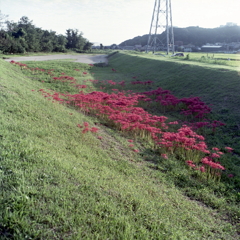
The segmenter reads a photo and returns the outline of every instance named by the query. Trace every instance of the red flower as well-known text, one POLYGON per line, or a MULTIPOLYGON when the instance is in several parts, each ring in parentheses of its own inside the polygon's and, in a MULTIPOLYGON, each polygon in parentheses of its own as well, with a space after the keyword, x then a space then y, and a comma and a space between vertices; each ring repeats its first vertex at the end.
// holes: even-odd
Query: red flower
POLYGON ((204 166, 201 166, 200 169, 201 172, 205 172, 206 171, 204 166))
POLYGON ((161 154, 161 157, 165 159, 169 159, 168 158, 167 154, 161 154))
POLYGON ((92 127, 90 131, 93 132, 97 132, 99 129, 95 127, 92 127))
POLYGON ((210 156, 213 158, 220 158, 220 155, 216 153, 214 153, 210 156))
POLYGON ((230 147, 226 147, 224 148, 228 151, 226 152, 232 152, 234 150, 230 147))
POLYGON ((87 127, 81 132, 84 133, 85 133, 89 131, 89 128, 87 127))
POLYGON ((83 123, 85 127, 88 127, 89 125, 89 123, 85 122, 83 123))

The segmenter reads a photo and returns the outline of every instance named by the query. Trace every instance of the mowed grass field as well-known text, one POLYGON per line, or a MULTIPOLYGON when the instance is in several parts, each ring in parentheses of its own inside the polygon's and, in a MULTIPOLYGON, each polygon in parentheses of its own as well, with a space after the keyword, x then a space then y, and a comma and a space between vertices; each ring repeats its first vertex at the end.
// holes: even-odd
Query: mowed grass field
MULTIPOLYGON (((130 53, 118 53, 109 58, 109 67, 99 67, 65 61, 27 62, 28 67, 45 69, 54 69, 55 74, 59 76, 63 73, 76 79, 78 84, 86 85, 86 91, 101 91, 110 92, 117 87, 94 82, 94 80, 120 82, 124 80, 126 84, 125 88, 134 92, 150 91, 159 87, 170 90, 178 97, 198 96, 212 107, 212 118, 226 122, 226 126, 217 130, 215 134, 205 131, 207 141, 210 146, 233 147, 235 152, 223 161, 228 172, 235 176, 230 179, 223 175, 221 181, 198 179, 185 164, 172 156, 167 159, 160 158, 159 154, 149 149, 148 144, 140 139, 134 139, 134 145, 140 152, 135 152, 129 145, 131 137, 104 123, 95 116, 87 114, 72 106, 51 101, 42 95, 38 89, 53 90, 58 92, 76 94, 79 90, 66 83, 55 82, 39 71, 32 72, 0 60, 0 123, 0 186, 1 190, 0 207, 0 239, 180 239, 237 239, 239 235, 239 221, 240 217, 239 204, 240 197, 239 190, 239 170, 240 166, 238 145, 240 136, 238 127, 240 116, 238 105, 240 103, 238 93, 240 76, 237 67, 223 66, 173 59, 168 59, 150 55, 130 53), (85 123, 99 129, 97 133, 91 132, 84 133, 76 125, 85 123), (152 80, 153 85, 131 85, 133 78, 141 81, 152 80)), ((147 109, 151 114, 165 115, 174 120, 182 117, 178 112, 162 112, 157 106, 147 109)))

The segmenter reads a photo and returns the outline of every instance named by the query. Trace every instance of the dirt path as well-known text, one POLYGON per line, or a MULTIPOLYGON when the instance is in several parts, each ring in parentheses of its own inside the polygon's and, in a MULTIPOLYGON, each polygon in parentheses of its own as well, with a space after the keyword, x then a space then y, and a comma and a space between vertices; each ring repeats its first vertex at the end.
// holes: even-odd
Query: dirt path
POLYGON ((99 54, 101 55, 84 55, 80 54, 72 55, 67 55, 69 54, 64 55, 58 54, 60 55, 53 55, 39 56, 35 56, 17 57, 11 57, 8 59, 4 59, 7 61, 19 61, 17 62, 26 61, 45 61, 52 60, 71 59, 75 59, 72 61, 77 62, 90 64, 101 63, 108 63, 107 55, 99 54))

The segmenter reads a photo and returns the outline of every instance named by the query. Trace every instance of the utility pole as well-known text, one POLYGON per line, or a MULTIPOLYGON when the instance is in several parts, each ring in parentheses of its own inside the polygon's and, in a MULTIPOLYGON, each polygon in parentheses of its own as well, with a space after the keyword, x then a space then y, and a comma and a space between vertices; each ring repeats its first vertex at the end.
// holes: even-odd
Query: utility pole
POLYGON ((174 38, 172 20, 172 13, 171 0, 155 0, 155 1, 150 28, 148 41, 146 51, 147 52, 148 52, 150 48, 155 54, 155 51, 166 51, 167 55, 168 55, 170 51, 174 54, 174 38))

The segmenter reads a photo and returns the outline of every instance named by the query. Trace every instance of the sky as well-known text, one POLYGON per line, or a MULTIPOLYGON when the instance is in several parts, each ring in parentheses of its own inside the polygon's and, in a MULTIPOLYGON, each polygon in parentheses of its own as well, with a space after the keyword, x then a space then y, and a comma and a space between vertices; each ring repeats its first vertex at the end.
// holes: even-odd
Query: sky
MULTIPOLYGON (((101 43, 105 46, 113 44, 119 44, 124 41, 145 34, 149 34, 155 0, 0 0, 0 7, 1 13, 9 16, 8 20, 16 22, 23 16, 27 16, 35 26, 47 30, 51 30, 57 32, 57 34, 65 34, 67 28, 76 29, 83 33, 83 37, 94 43, 101 43)), ((181 27, 196 26, 207 28, 215 28, 230 22, 237 23, 240 27, 240 0, 171 0, 172 10, 172 16, 173 26, 181 27)), ((161 0, 162 4, 166 0, 161 0)))

